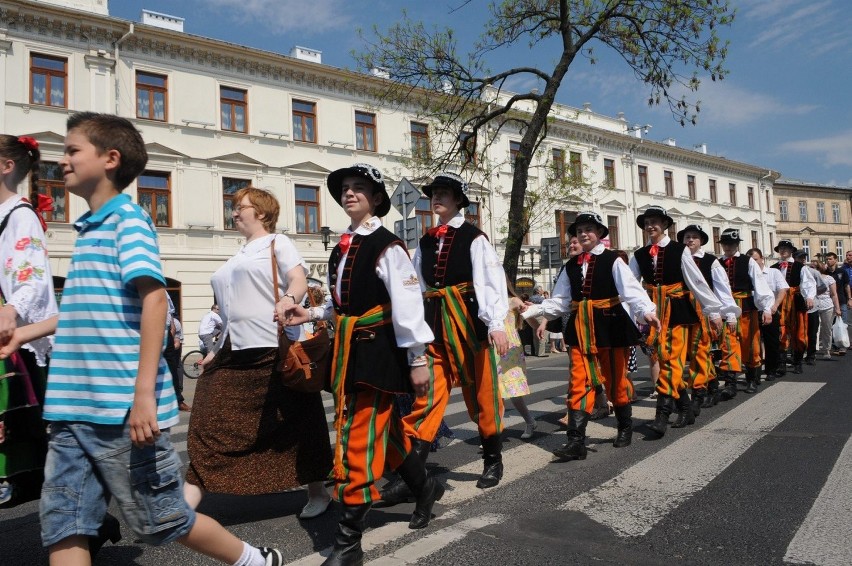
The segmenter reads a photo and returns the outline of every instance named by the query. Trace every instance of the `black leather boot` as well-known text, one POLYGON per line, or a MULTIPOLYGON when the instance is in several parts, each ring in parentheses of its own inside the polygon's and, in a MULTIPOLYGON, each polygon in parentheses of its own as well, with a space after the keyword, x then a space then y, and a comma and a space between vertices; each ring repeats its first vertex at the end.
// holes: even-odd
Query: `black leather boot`
POLYGON ((759 377, 760 367, 756 368, 746 368, 745 372, 746 376, 747 386, 745 392, 748 394, 752 394, 757 392, 759 383, 759 377))
POLYGON ((426 527, 431 519, 431 513, 434 503, 444 495, 445 487, 433 478, 428 477, 420 455, 417 451, 411 451, 397 470, 400 476, 415 496, 416 505, 409 524, 409 529, 421 529, 426 527))
POLYGON ((108 541, 114 544, 122 539, 120 528, 120 524, 117 518, 111 514, 107 513, 104 518, 102 524, 98 530, 98 535, 93 537, 89 537, 89 551, 91 559, 93 560, 103 545, 108 541))
MULTIPOLYGON (((398 504, 414 502, 416 498, 409 485, 399 476, 397 478, 387 483, 380 491, 381 500, 372 504, 376 508, 384 508, 394 506, 398 504)), ((425 466, 426 461, 431 450, 431 442, 415 438, 412 438, 412 452, 416 453, 425 466)))
POLYGON ((372 504, 367 503, 360 505, 342 505, 341 517, 338 524, 332 552, 321 566, 362 566, 364 554, 361 545, 361 540, 364 529, 365 519, 372 504))
POLYGON ((614 412, 617 420, 617 435, 613 445, 615 448, 619 448, 629 446, 632 441, 632 406, 628 404, 624 406, 614 408, 614 412))
POLYGON ((482 439, 484 467, 483 472, 476 484, 477 487, 482 489, 496 486, 502 478, 503 473, 502 452, 502 439, 500 434, 482 439))
POLYGON ((695 417, 700 417, 701 409, 706 402, 707 398, 707 393, 706 389, 693 389, 691 400, 692 404, 692 410, 695 417))
POLYGON ((685 389, 680 391, 679 398, 674 402, 677 408, 678 414, 676 421, 672 424, 672 428, 682 428, 688 425, 694 424, 695 418, 692 409, 692 404, 688 394, 685 389))
POLYGON ((736 373, 732 372, 725 372, 724 376, 725 384, 724 388, 721 391, 721 398, 726 401, 732 399, 736 396, 737 392, 736 379, 736 373))
POLYGON ((673 397, 667 395, 659 394, 657 398, 656 415, 654 421, 647 426, 650 430, 661 438, 664 436, 668 426, 668 420, 674 408, 674 401, 673 397))
POLYGON ((702 408, 708 408, 712 407, 718 403, 718 379, 714 378, 708 382, 706 396, 702 403, 702 408))
POLYGON ((582 460, 586 458, 587 454, 587 449, 585 445, 585 436, 586 428, 590 415, 586 411, 570 409, 569 412, 569 419, 567 431, 568 442, 557 449, 553 450, 553 454, 563 461, 578 460, 582 460))

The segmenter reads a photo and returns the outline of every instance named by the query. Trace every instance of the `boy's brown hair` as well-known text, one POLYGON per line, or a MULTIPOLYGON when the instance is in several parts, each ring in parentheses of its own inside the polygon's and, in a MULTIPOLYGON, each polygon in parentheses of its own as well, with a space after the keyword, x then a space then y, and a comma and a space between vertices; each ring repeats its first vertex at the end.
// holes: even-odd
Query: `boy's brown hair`
POLYGON ((79 112, 70 116, 67 121, 67 131, 78 130, 84 134, 88 139, 101 153, 112 150, 118 151, 121 157, 119 166, 115 172, 113 182, 117 190, 122 191, 145 170, 148 159, 146 148, 141 134, 129 120, 118 116, 91 112, 79 112))

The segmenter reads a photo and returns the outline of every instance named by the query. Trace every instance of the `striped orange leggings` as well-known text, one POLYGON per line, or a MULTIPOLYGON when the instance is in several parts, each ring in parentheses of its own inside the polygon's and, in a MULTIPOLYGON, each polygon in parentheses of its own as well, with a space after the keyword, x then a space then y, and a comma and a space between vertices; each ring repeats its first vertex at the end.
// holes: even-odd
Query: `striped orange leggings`
POLYGON ((741 345, 739 339, 739 332, 740 322, 738 321, 736 333, 729 330, 727 323, 723 324, 720 340, 720 345, 722 353, 722 357, 719 366, 719 371, 738 373, 742 371, 743 361, 741 350, 741 345))
POLYGON ((761 367, 760 326, 759 318, 761 313, 757 310, 753 310, 749 312, 744 312, 738 323, 738 337, 740 346, 742 363, 744 367, 753 368, 761 367))
POLYGON ((710 354, 712 342, 709 325, 702 325, 702 323, 697 323, 689 326, 687 342, 689 346, 689 385, 695 390, 706 389, 707 383, 715 377, 716 372, 710 354))
POLYGON ((381 498, 373 482, 382 477, 386 460, 392 469, 396 469, 411 450, 411 441, 402 432, 402 423, 393 409, 394 395, 373 389, 366 388, 347 395, 347 414, 340 440, 343 452, 343 465, 346 479, 337 481, 335 488, 337 499, 346 505, 358 505, 375 501, 381 498))
POLYGON ((629 347, 619 348, 599 348, 597 354, 583 354, 579 347, 571 346, 569 352, 571 363, 568 408, 572 410, 579 410, 590 413, 594 407, 596 395, 595 388, 595 383, 599 383, 604 385, 609 400, 617 407, 628 405, 632 394, 632 382, 628 379, 627 366, 630 351, 629 347))
POLYGON ((680 392, 687 386, 684 377, 687 371, 686 360, 688 351, 687 344, 689 325, 675 325, 664 329, 659 335, 659 340, 669 340, 671 345, 670 359, 665 359, 660 353, 660 347, 657 348, 657 356, 659 360, 660 368, 659 378, 657 383, 656 390, 659 394, 670 396, 678 400, 680 392))
POLYGON ((431 442, 436 436, 447 407, 453 383, 461 383, 463 396, 470 418, 477 426, 481 439, 503 433, 503 401, 499 392, 496 353, 485 343, 478 352, 465 355, 466 375, 473 376, 472 383, 464 384, 446 351, 445 346, 432 344, 427 347, 427 356, 430 379, 430 387, 427 395, 415 398, 412 412, 403 418, 403 423, 405 435, 431 442))
MULTIPOLYGON (((808 328, 806 311, 797 311, 794 306, 786 318, 785 324, 781 328, 781 347, 782 351, 792 348, 794 352, 804 354, 808 347, 807 332, 808 328)), ((793 300, 788 298, 787 300, 793 300)))

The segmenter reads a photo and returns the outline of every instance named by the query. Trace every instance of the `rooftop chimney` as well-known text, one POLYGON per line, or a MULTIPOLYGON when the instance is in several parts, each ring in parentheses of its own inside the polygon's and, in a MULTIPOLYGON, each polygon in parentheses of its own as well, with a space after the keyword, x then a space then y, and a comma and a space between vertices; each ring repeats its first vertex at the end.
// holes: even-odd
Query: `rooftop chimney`
POLYGON ((676 147, 676 142, 675 138, 670 137, 665 140, 664 139, 664 143, 670 146, 676 147))
POLYGON ((322 52, 318 50, 299 46, 293 46, 289 55, 294 58, 301 60, 308 61, 320 64, 322 63, 322 52))
POLYGON ((141 23, 155 27, 181 32, 184 32, 184 18, 169 15, 149 10, 143 9, 141 16, 141 23))
POLYGON ((707 154, 707 144, 705 143, 702 143, 694 145, 694 150, 703 154, 707 154))

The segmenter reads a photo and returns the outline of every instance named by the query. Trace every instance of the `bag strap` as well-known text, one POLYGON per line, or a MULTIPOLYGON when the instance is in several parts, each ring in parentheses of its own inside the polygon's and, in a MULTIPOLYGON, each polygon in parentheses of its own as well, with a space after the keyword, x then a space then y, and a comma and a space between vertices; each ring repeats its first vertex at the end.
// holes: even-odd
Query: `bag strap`
POLYGON ((0 223, 0 233, 1 235, 7 226, 12 213, 16 210, 22 208, 30 208, 38 217, 38 212, 27 202, 22 201, 11 209, 4 219, 0 223))
MULTIPOLYGON (((270 244, 270 253, 272 274, 274 302, 275 306, 279 301, 279 290, 278 285, 279 281, 278 276, 278 267, 275 254, 275 236, 274 234, 270 244)), ((278 329, 279 351, 283 345, 284 349, 289 348, 291 341, 284 330, 284 326, 283 321, 279 320, 278 323, 278 329)))

